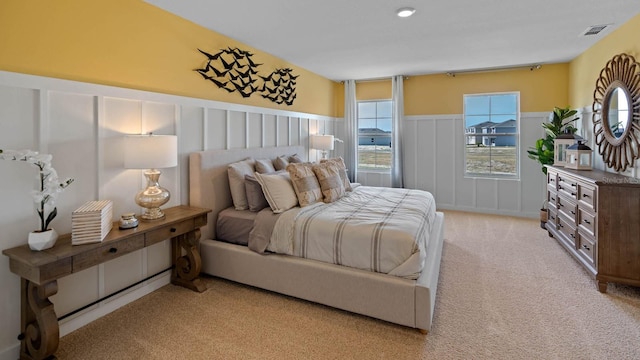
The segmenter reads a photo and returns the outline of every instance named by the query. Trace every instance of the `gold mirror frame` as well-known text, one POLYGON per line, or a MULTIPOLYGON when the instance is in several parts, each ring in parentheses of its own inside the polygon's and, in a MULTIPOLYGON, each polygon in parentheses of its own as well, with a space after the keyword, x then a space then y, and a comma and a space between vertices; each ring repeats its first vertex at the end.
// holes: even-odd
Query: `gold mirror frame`
POLYGON ((598 146, 598 151, 608 167, 618 171, 625 171, 629 166, 633 166, 636 159, 640 156, 639 151, 640 147, 638 135, 640 134, 640 64, 635 61, 634 57, 626 54, 619 54, 612 58, 601 71, 594 90, 592 110, 593 114, 592 118, 595 142, 598 146), (620 137, 616 137, 612 132, 609 126, 609 107, 612 94, 618 89, 623 91, 626 96, 629 107, 629 111, 624 132, 620 137))

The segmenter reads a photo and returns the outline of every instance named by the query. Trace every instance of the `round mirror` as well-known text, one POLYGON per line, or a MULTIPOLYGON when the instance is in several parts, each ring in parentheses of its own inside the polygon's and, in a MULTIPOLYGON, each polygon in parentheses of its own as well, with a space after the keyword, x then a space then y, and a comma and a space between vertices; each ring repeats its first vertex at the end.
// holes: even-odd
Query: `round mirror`
POLYGON ((624 171, 630 166, 634 166, 636 158, 640 157, 639 151, 640 147, 639 143, 640 127, 638 123, 640 119, 640 66, 631 55, 621 54, 613 57, 601 71, 596 83, 596 88, 594 92, 593 115, 594 140, 605 164, 617 171, 624 171))
POLYGON ((603 119, 608 126, 603 129, 610 138, 609 140, 611 144, 615 145, 626 136, 626 132, 630 127, 631 117, 630 119, 628 92, 626 90, 621 84, 612 84, 605 96, 605 100, 603 104, 603 119))

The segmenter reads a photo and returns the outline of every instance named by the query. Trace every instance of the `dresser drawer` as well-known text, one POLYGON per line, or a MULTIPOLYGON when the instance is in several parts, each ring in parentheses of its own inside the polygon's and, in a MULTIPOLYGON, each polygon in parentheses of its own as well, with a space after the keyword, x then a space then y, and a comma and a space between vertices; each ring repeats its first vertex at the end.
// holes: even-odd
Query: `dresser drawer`
POLYGON ((592 211, 596 211, 596 195, 597 193, 594 187, 582 184, 579 184, 578 198, 579 202, 583 206, 589 207, 592 211))
POLYGON ((558 196, 556 192, 554 191, 547 191, 547 201, 549 205, 554 205, 552 206, 557 207, 558 196))
POLYGON ((576 243, 576 230, 575 223, 562 214, 559 214, 558 219, 558 229, 563 236, 564 234, 564 240, 568 241, 573 249, 575 249, 576 243))
POLYGON ((194 221, 193 219, 189 219, 175 224, 169 227, 164 227, 160 229, 152 231, 147 233, 145 247, 161 241, 180 235, 187 233, 195 228, 194 221))
POLYGON ((576 203, 572 201, 574 199, 568 199, 566 196, 562 195, 557 197, 557 202, 558 206, 557 208, 559 213, 563 214, 571 220, 571 222, 575 224, 575 220, 577 212, 577 207, 576 203))
POLYGON ((547 172, 547 185, 548 189, 555 191, 557 190, 557 182, 558 184, 557 177, 557 173, 548 169, 547 172))
POLYGON ((579 230, 578 233, 578 242, 577 246, 579 254, 595 269, 596 265, 596 246, 594 238, 590 235, 583 232, 579 230))
MULTIPOLYGON (((577 182, 573 181, 569 178, 561 178, 564 180, 559 180, 558 185, 558 191, 559 193, 577 201, 578 187, 577 182)), ((560 175, 558 178, 561 179, 560 175)))
POLYGON ((550 202, 548 203, 547 214, 548 212, 547 224, 551 226, 555 229, 557 229, 558 225, 558 212, 556 206, 550 202))
POLYGON ((88 268, 116 258, 126 254, 144 248, 144 235, 141 234, 134 237, 118 241, 111 241, 98 248, 73 256, 72 262, 73 264, 73 272, 88 268))
POLYGON ((581 228, 585 231, 591 236, 595 237, 596 221, 595 215, 585 209, 580 205, 578 207, 578 217, 577 221, 579 228, 581 228))

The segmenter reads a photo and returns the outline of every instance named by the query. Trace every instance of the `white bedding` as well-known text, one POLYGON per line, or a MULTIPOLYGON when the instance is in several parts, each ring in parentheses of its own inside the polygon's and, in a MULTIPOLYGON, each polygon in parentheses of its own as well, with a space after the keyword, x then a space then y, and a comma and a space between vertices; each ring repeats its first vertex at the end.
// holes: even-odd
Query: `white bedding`
POLYGON ((430 193, 418 190, 371 187, 361 186, 335 202, 329 204, 319 203, 302 208, 294 208, 280 215, 276 223, 266 251, 291 255, 412 279, 417 279, 424 265, 429 237, 435 217, 435 200, 430 193))

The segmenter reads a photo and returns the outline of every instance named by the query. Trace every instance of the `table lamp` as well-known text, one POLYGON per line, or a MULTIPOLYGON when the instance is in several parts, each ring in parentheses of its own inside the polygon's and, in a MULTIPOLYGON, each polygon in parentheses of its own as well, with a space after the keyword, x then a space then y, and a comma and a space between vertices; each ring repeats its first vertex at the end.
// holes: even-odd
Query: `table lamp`
POLYGON ((144 220, 156 220, 163 219, 165 216, 160 207, 168 202, 170 198, 170 194, 168 190, 160 186, 158 182, 161 172, 157 169, 162 168, 168 168, 177 166, 177 136, 171 135, 129 135, 124 138, 124 167, 128 169, 146 169, 144 172, 147 182, 147 187, 136 194, 135 201, 140 207, 145 208, 145 212, 140 216, 144 220))
POLYGON ((311 135, 310 140, 310 147, 314 149, 322 151, 322 159, 326 159, 327 151, 330 151, 334 149, 334 135, 311 135))

